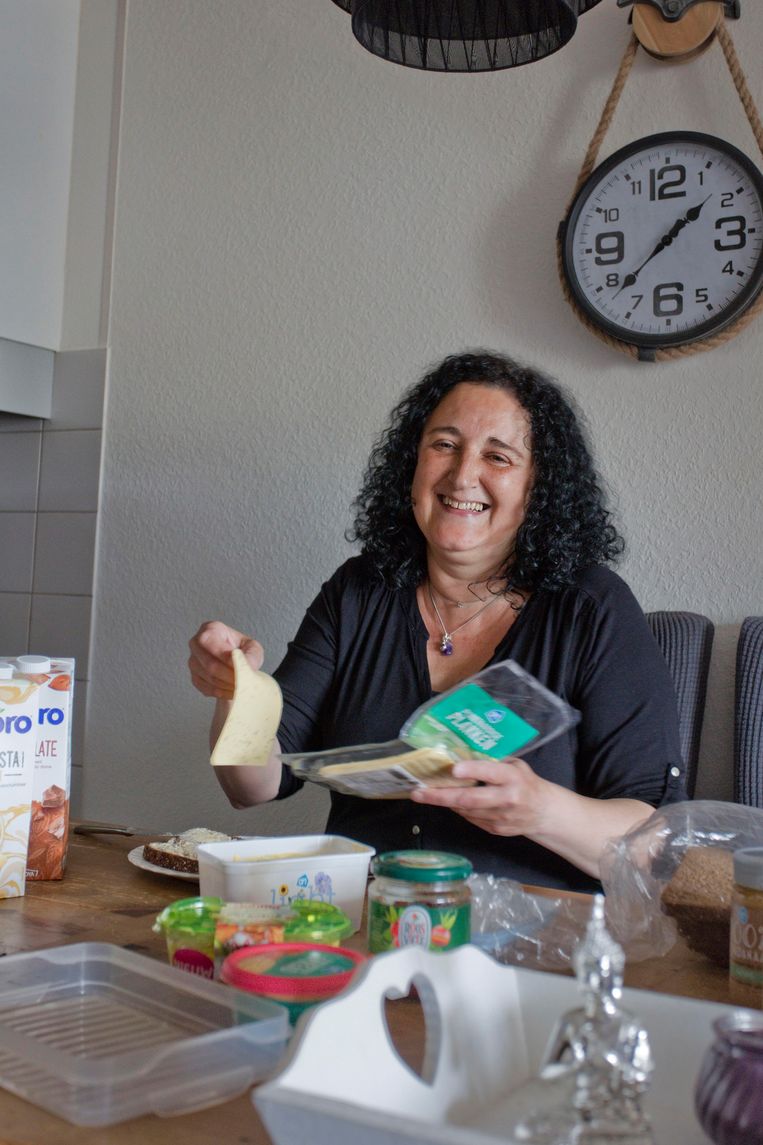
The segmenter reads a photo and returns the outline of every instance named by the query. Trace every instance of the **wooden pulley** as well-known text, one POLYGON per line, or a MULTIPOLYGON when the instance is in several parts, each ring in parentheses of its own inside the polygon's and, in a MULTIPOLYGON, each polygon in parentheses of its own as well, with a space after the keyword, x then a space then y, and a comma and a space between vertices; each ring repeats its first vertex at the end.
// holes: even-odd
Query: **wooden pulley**
POLYGON ((713 40, 724 12, 724 0, 701 0, 684 11, 677 20, 667 20, 651 2, 634 2, 632 17, 632 30, 644 50, 654 58, 676 61, 694 58, 709 47, 713 40))

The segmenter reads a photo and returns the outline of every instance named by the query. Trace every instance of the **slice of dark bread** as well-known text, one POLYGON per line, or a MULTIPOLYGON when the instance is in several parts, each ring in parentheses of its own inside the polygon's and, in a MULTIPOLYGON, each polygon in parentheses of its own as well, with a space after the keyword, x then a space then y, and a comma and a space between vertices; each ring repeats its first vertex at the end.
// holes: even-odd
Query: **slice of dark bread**
POLYGON ((221 842, 230 840, 231 836, 203 828, 194 828, 164 840, 145 844, 143 848, 143 857, 145 861, 162 868, 183 873, 198 874, 199 869, 197 853, 198 844, 210 842, 221 842))

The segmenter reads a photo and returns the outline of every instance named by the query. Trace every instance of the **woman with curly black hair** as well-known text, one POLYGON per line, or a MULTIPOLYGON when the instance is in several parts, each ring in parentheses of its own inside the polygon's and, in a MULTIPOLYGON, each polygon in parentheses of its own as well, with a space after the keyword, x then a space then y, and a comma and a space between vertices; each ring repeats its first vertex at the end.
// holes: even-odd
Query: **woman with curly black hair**
MULTIPOLYGON (((349 539, 359 542, 362 554, 347 561, 321 589, 275 674, 284 696, 284 714, 274 752, 265 768, 217 768, 218 779, 236 807, 291 795, 301 785, 278 754, 394 740, 407 717, 421 704, 491 664, 510 657, 580 712, 580 724, 533 752, 530 760, 468 760, 455 763, 452 776, 465 786, 419 787, 408 800, 368 800, 333 792, 327 830, 370 843, 379 851, 416 847, 457 850, 481 869, 532 883, 586 890, 597 888, 599 858, 606 839, 625 833, 660 804, 683 797, 676 711, 669 671, 625 582, 606 567, 621 550, 574 406, 553 381, 505 357, 481 351, 447 358, 402 398, 371 454, 349 539)), ((218 701, 210 734, 215 744, 232 695, 231 649, 239 646, 256 669, 262 664, 263 650, 255 640, 216 621, 203 625, 191 641, 189 666, 195 688, 218 701)))
POLYGON ((389 424, 372 451, 363 486, 355 503, 358 512, 349 539, 359 541, 386 583, 395 588, 416 586, 426 579, 426 541, 411 512, 411 491, 418 461, 422 429, 433 410, 454 387, 480 378, 480 385, 510 393, 525 412, 531 438, 533 480, 523 520, 498 572, 505 585, 523 595, 541 589, 556 589, 570 584, 579 570, 590 565, 610 562, 624 547, 609 519, 592 460, 570 401, 559 388, 535 370, 523 367, 504 357, 482 353, 448 358, 410 390, 391 414, 389 424))

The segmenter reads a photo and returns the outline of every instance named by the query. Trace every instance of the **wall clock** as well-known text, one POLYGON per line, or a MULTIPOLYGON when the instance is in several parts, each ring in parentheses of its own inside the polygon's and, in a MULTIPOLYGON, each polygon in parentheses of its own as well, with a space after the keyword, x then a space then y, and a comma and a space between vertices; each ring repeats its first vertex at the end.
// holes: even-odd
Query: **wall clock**
POLYGON ((673 131, 641 138, 618 150, 594 170, 579 189, 559 230, 561 268, 564 282, 584 317, 604 334, 637 349, 640 358, 652 361, 657 350, 699 342, 731 327, 751 306, 763 288, 763 174, 745 154, 721 139, 695 132, 673 131))

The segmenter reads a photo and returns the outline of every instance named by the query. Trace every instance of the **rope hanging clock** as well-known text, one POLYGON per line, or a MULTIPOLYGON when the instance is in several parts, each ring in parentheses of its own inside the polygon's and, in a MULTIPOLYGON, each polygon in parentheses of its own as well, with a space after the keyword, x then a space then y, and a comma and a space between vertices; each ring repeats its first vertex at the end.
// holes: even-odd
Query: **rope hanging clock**
POLYGON ((596 159, 639 46, 663 59, 697 53, 717 38, 762 153, 763 129, 723 19, 723 3, 697 3, 689 35, 664 34, 660 25, 649 21, 647 5, 639 2, 634 10, 634 30, 580 173, 557 240, 559 271, 565 295, 585 327, 607 344, 639 360, 663 361, 714 348, 739 333, 763 307, 763 174, 743 152, 722 139, 696 132, 673 130, 633 141, 595 167, 596 159))

